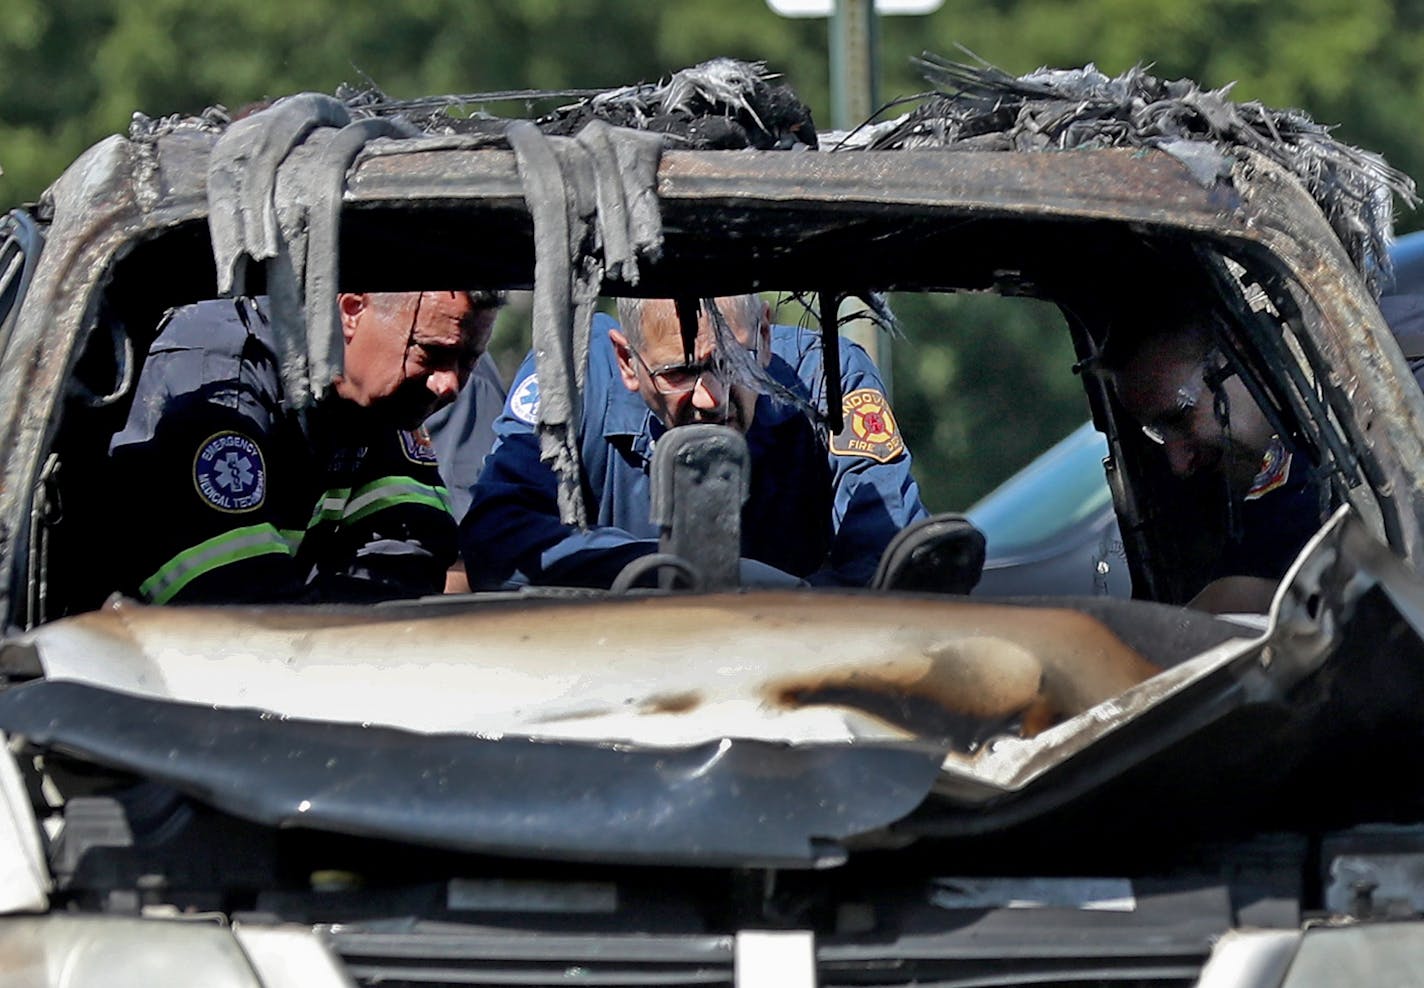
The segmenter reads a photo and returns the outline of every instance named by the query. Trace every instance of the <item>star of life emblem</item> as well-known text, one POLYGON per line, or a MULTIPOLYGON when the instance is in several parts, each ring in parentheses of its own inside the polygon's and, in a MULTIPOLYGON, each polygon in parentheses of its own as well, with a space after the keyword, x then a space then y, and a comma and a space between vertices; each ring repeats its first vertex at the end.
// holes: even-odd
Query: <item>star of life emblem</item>
POLYGON ((237 432, 221 432, 202 442, 194 461, 194 483, 199 495, 210 505, 224 512, 245 512, 257 509, 265 502, 266 490, 265 464, 260 449, 253 440, 237 432))
POLYGON ((523 380, 511 395, 509 401, 509 412, 516 419, 529 425, 536 425, 540 402, 537 374, 531 374, 523 380))

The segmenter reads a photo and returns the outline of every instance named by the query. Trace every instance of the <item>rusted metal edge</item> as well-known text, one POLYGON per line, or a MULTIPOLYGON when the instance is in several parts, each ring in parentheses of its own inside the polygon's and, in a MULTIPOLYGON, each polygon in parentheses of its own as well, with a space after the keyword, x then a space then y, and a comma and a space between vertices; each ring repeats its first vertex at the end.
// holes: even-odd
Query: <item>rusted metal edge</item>
MULTIPOLYGON (((1036 155, 979 152, 908 151, 829 154, 742 151, 720 152, 665 152, 659 172, 658 196, 666 202, 701 201, 899 205, 918 208, 987 209, 1007 214, 1055 215, 1159 223, 1178 228, 1239 236, 1249 231, 1248 219, 1239 213, 1240 201, 1230 188, 1203 189, 1175 159, 1157 152, 1107 150, 1036 155)), ((359 161, 348 185, 347 202, 372 206, 384 200, 523 199, 512 152, 490 150, 416 150, 407 155, 386 153, 359 161)))

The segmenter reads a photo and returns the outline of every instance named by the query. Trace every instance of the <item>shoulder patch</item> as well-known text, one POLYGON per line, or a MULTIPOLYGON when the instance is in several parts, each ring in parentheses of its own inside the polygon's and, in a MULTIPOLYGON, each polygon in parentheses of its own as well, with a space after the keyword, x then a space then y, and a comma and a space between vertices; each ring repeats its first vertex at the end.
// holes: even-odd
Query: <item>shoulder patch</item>
POLYGON ((1267 494, 1284 486, 1289 479, 1292 462, 1292 454, 1278 437, 1274 436, 1263 457, 1261 467, 1243 500, 1249 501, 1258 499, 1267 494))
POLYGON ((223 512, 240 513, 256 510, 265 502, 266 482, 265 463, 259 446, 252 439, 238 432, 228 431, 215 434, 201 444, 195 457, 193 470, 195 487, 200 496, 213 507, 223 512))
POLYGON ((429 433, 423 426, 414 430, 399 430, 399 438, 402 451, 406 458, 413 463, 420 465, 435 465, 439 461, 429 433))
POLYGON ((537 419, 540 400, 537 372, 525 378, 511 395, 509 401, 509 411, 514 418, 529 425, 534 425, 537 419))
POLYGON ((861 388, 846 394, 843 400, 844 428, 830 440, 830 451, 835 455, 864 457, 886 464, 900 456, 905 452, 905 443, 898 431, 898 425, 885 397, 880 391, 872 388, 861 388))

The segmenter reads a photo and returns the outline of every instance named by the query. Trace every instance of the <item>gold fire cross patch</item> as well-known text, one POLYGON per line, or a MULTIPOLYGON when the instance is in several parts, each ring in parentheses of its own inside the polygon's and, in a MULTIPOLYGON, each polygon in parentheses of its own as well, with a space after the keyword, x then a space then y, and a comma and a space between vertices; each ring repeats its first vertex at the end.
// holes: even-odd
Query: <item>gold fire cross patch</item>
POLYGON ((890 462, 905 453, 905 444, 887 400, 881 392, 872 388, 861 388, 846 394, 843 401, 844 427, 840 433, 832 437, 830 447, 832 453, 843 456, 863 456, 882 463, 890 462))

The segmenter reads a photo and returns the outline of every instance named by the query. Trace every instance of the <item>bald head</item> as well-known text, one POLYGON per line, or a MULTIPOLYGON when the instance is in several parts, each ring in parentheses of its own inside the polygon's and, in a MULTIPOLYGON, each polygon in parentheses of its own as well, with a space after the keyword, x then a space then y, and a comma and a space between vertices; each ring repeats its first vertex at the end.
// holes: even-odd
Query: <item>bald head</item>
MULTIPOLYGON (((641 347, 645 341, 645 322, 670 318, 676 323, 675 301, 671 299, 647 299, 636 297, 620 297, 617 301, 617 310, 622 331, 633 347, 641 347)), ((763 321, 769 319, 769 306, 756 294, 717 297, 714 301, 721 316, 738 340, 745 346, 749 344, 763 321)), ((710 321, 708 314, 699 310, 699 323, 710 321)))

